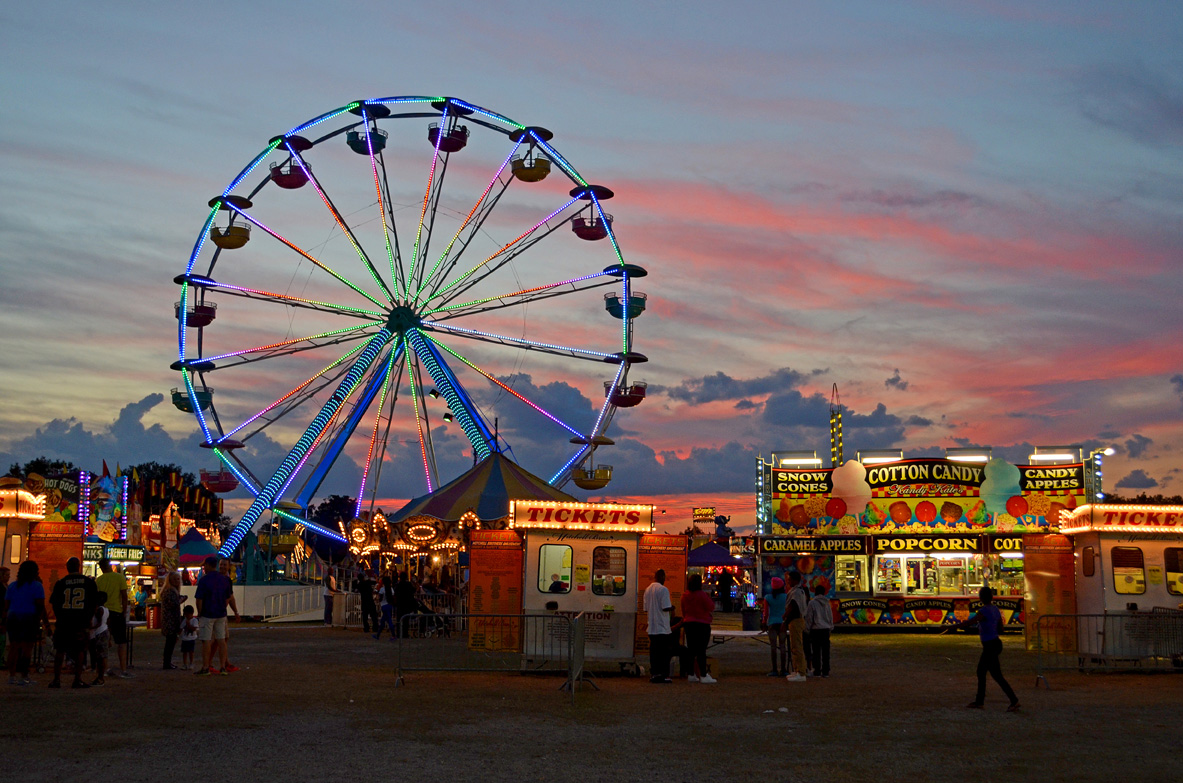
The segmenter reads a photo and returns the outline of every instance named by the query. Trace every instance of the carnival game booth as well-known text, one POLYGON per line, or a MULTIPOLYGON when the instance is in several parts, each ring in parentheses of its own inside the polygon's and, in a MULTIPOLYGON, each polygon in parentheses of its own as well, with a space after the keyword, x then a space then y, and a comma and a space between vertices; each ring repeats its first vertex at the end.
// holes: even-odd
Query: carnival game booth
POLYGON ((1086 464, 1016 465, 983 454, 934 459, 902 459, 896 456, 847 461, 838 469, 787 468, 761 461, 758 481, 758 525, 766 534, 757 541, 761 590, 769 591, 771 578, 795 570, 801 572, 807 586, 826 585, 839 625, 860 628, 941 626, 965 620, 978 606, 977 592, 984 584, 993 588, 1008 631, 1023 629, 1026 547, 1056 532, 1061 513, 1079 507, 1086 498, 1086 464))

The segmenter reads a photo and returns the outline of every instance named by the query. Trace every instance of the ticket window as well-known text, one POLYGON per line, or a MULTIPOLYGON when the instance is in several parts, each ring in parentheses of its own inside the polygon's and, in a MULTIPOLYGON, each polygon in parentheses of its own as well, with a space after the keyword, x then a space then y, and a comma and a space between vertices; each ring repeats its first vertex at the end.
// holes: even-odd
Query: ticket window
POLYGON ((1123 595, 1140 595, 1146 592, 1146 582, 1143 551, 1138 547, 1113 547, 1110 554, 1112 563, 1113 578, 1115 593, 1123 595))
POLYGON ((565 594, 571 592, 572 556, 572 547, 564 545, 542 544, 539 551, 537 582, 538 592, 558 594, 565 594))
POLYGON ((869 589, 867 577, 867 556, 860 556, 840 555, 835 557, 835 588, 837 592, 863 592, 869 589))
POLYGON ((598 546, 593 549, 592 556, 592 593, 598 595, 618 596, 626 594, 627 589, 626 579, 627 571, 627 553, 623 547, 603 546, 598 546))
POLYGON ((1164 556, 1166 576, 1166 588, 1171 595, 1183 595, 1183 548, 1169 547, 1164 549, 1164 556))

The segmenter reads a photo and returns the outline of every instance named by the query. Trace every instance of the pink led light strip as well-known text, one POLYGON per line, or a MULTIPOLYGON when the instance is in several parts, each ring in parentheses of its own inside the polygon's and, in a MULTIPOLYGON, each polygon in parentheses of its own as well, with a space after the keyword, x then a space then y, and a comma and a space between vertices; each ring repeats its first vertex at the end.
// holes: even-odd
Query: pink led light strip
POLYGON ((488 297, 460 304, 448 305, 427 311, 422 315, 430 315, 435 313, 449 311, 465 307, 474 306, 497 300, 524 295, 584 281, 598 277, 605 276, 605 272, 599 272, 567 280, 539 286, 501 295, 488 297))
POLYGON ((368 449, 367 457, 359 490, 355 513, 355 517, 359 515, 372 462, 374 451, 386 398, 389 387, 397 350, 392 350, 388 362, 386 373, 374 423, 374 427, 368 449))
POLYGON ((386 220, 386 212, 381 190, 381 185, 372 143, 369 118, 363 107, 362 119, 366 130, 366 142, 373 173, 377 198, 382 222, 386 248, 388 255, 391 275, 396 287, 397 294, 400 298, 404 296, 399 277, 396 272, 395 262, 392 245, 390 240, 389 227, 386 220))
POLYGON ((254 348, 208 357, 202 357, 202 361, 217 361, 222 359, 240 356, 251 353, 259 352, 303 342, 355 331, 373 326, 372 324, 360 324, 355 326, 318 334, 254 348))
POLYGON ((426 445, 423 430, 423 424, 418 404, 419 400, 410 356, 412 351, 404 336, 403 340, 404 350, 404 356, 411 388, 420 445, 428 492, 434 491, 426 449, 426 445))
MULTIPOLYGON (((445 104, 437 130, 437 135, 432 163, 429 171, 429 175, 412 255, 412 260, 408 277, 408 293, 414 279, 414 274, 416 269, 425 218, 434 181, 434 176, 439 158, 440 146, 443 140, 447 123, 449 106, 445 104)), ((418 299, 418 290, 415 298, 418 299)))

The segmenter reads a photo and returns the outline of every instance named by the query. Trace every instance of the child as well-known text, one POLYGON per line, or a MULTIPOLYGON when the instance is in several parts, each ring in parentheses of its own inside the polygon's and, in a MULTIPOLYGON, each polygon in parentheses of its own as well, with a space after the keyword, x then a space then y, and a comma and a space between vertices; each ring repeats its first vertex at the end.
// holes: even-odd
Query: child
POLYGON ((199 625, 192 606, 184 606, 180 637, 183 664, 182 669, 187 670, 192 669, 196 643, 198 636, 199 625))
POLYGON ((828 678, 830 670, 830 634, 834 626, 831 604, 827 596, 828 588, 823 584, 818 584, 814 590, 814 597, 810 600, 805 613, 806 627, 809 633, 812 659, 812 673, 814 677, 828 678))
POLYGON ((97 674, 96 679, 92 682, 93 686, 105 686, 105 676, 110 638, 108 623, 110 612, 105 605, 107 596, 105 592, 98 592, 97 597, 98 605, 91 620, 89 627, 89 647, 92 663, 97 674))

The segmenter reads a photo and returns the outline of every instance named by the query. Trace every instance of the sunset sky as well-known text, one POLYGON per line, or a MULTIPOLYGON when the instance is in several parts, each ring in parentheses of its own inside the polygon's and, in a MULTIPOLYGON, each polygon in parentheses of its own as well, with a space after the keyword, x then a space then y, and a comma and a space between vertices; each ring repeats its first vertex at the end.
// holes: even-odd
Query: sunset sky
MULTIPOLYGON (((50 1, 0 10, 0 343, 0 468, 45 454, 92 468, 152 460, 213 469, 192 417, 173 408, 177 285, 214 197, 278 134, 356 99, 409 95, 450 95, 555 133, 554 146, 589 180, 616 191, 608 204, 622 256, 650 272, 636 287, 650 296, 634 345, 650 359, 631 376, 651 384, 644 404, 618 414, 609 431, 617 445, 596 455, 616 468, 616 479, 597 499, 652 499, 669 527, 687 523, 692 506, 715 505, 741 526, 752 524, 755 459, 776 449, 828 449, 828 404, 834 383, 846 408, 846 451, 891 446, 911 455, 939 455, 949 446, 988 445, 1011 462, 1025 462, 1032 446, 1070 444, 1117 449, 1105 463, 1105 489, 1122 493, 1183 493, 1183 5, 1161 2, 647 3, 325 3, 81 4, 50 1)), ((575 423, 594 415, 612 368, 562 365, 509 349, 487 366, 515 390, 575 423)), ((542 341, 619 350, 619 334, 595 293, 581 307, 533 310, 504 327, 542 341)), ((522 417, 486 384, 474 393, 499 414, 518 461, 541 474, 568 448, 567 434, 522 417)), ((311 374, 282 364, 246 384, 211 380, 227 410, 258 410, 311 374)), ((413 416, 391 447, 381 496, 391 503, 424 492, 413 416)), ((334 227, 313 191, 273 213, 282 230, 327 237, 334 227)), ((459 431, 435 420, 441 480, 471 464, 459 431)), ((612 261, 611 247, 572 239, 555 265, 595 271, 612 261)), ((523 231, 566 190, 553 174, 513 213, 523 231)), ((242 347, 269 341, 274 325, 230 316, 215 326, 242 347)), ((423 119, 411 128, 426 162, 391 188, 422 198, 432 154, 423 119)), ((462 186, 501 164, 475 143, 451 175, 462 186)), ((505 285, 549 283, 555 273, 523 266, 505 285)), ((336 142, 337 153, 313 167, 367 163, 336 142)), ((303 270, 294 263, 270 284, 289 290, 303 270)), ((277 339, 307 333, 285 320, 277 339)), ((246 508, 241 489, 229 508, 246 508)))

